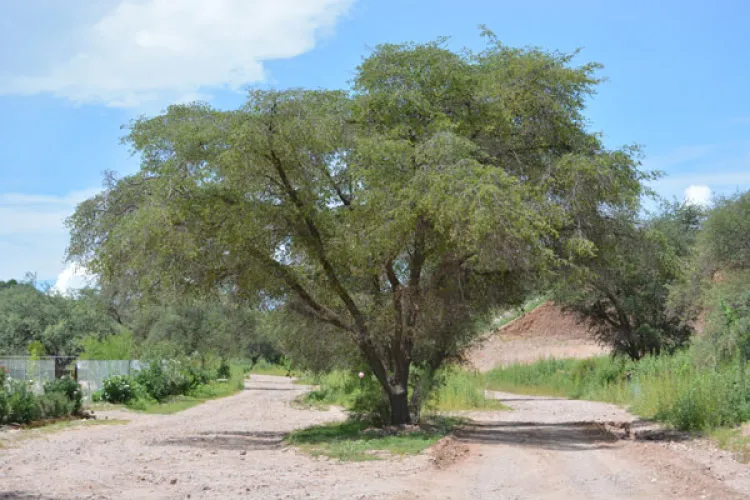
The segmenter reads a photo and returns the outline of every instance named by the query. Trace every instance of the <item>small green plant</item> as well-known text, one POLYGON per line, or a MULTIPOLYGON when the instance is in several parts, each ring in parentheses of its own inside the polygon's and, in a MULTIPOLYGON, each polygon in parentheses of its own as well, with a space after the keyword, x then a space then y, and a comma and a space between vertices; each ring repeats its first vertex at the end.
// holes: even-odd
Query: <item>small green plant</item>
POLYGON ((102 399, 103 401, 115 404, 125 404, 130 402, 137 397, 138 389, 138 382, 129 376, 121 375, 116 375, 103 380, 102 399))

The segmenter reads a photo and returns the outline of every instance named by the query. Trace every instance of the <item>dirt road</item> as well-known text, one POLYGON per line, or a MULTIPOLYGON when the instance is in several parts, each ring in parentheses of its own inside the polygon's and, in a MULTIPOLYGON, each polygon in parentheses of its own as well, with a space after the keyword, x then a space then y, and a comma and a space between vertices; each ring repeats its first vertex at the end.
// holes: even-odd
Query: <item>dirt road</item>
POLYGON ((241 394, 203 404, 175 415, 146 415, 130 414, 131 423, 119 426, 99 426, 64 431, 20 443, 20 447, 0 449, 0 499, 162 499, 289 498, 359 498, 366 492, 370 497, 387 498, 395 495, 399 486, 393 479, 414 474, 428 466, 428 460, 424 456, 408 458, 402 462, 373 462, 340 464, 325 460, 310 458, 282 445, 283 435, 296 428, 345 418, 341 410, 319 411, 292 408, 289 403, 306 389, 282 377, 253 376, 241 394))
MULTIPOLYGON (((513 408, 513 412, 472 413, 475 424, 458 433, 458 441, 470 449, 469 459, 434 476, 417 477, 400 499, 520 499, 524 498, 571 499, 712 498, 717 499, 750 498, 750 468, 735 462, 727 455, 718 451, 679 443, 617 439, 603 423, 631 424, 637 430, 641 424, 630 414, 616 406, 597 402, 562 400, 494 392, 495 397, 513 408)), ((643 432, 643 436, 655 436, 656 432, 643 432)))
POLYGON ((659 443, 618 440, 594 421, 633 421, 633 417, 617 407, 604 404, 496 394, 516 411, 472 414, 477 423, 459 432, 456 446, 466 448, 468 457, 440 471, 424 456, 363 463, 346 463, 310 458, 282 445, 283 434, 295 428, 344 418, 340 410, 320 411, 293 408, 290 403, 304 389, 278 377, 253 377, 242 394, 207 403, 173 416, 130 415, 131 423, 123 426, 101 426, 70 430, 23 442, 16 447, 0 449, 0 499, 124 498, 128 499, 217 498, 434 499, 585 498, 748 498, 750 492, 748 468, 710 450, 695 449, 675 450, 685 443, 659 443))

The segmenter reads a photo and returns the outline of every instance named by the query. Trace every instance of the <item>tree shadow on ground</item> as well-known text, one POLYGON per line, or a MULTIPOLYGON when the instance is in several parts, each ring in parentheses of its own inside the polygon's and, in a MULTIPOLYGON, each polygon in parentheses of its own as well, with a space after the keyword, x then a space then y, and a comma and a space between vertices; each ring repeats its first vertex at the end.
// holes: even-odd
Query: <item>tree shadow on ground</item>
POLYGON ((13 491, 1 492, 0 490, 0 500, 54 500, 54 497, 52 497, 20 491, 13 491))
MULTIPOLYGON (((496 397, 491 399, 504 403, 507 402, 520 402, 535 401, 539 401, 539 398, 530 397, 526 398, 522 397, 512 398, 496 397)), ((561 398, 545 397, 542 401, 575 401, 565 398, 561 398)))
POLYGON ((246 386, 244 390, 249 391, 297 391, 299 392, 305 390, 304 386, 290 387, 266 387, 246 386))
POLYGON ((612 448, 620 440, 682 441, 692 438, 689 434, 659 427, 650 422, 642 420, 630 423, 614 422, 610 423, 589 421, 548 423, 516 421, 496 422, 471 422, 455 430, 454 434, 459 441, 482 444, 535 447, 559 451, 585 451, 612 448))
POLYGON ((153 444, 164 446, 190 447, 208 450, 225 450, 248 451, 280 449, 288 433, 269 431, 220 431, 218 432, 209 432, 167 439, 153 444))
POLYGON ((500 445, 534 447, 558 451, 589 451, 595 449, 604 449, 613 447, 619 439, 601 426, 591 422, 542 423, 534 422, 498 422, 494 423, 471 423, 458 429, 454 433, 457 440, 468 443, 476 443, 492 445, 500 445))

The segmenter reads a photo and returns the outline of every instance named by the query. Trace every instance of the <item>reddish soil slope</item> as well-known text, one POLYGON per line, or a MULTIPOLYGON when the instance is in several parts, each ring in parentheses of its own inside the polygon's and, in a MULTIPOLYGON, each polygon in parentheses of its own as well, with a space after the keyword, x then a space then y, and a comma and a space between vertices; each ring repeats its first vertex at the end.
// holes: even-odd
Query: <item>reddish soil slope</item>
POLYGON ((490 334, 467 358, 479 370, 486 371, 500 365, 508 365, 516 362, 529 363, 545 357, 572 357, 581 358, 606 353, 604 349, 598 345, 585 325, 579 324, 573 314, 562 311, 560 307, 550 301, 490 334))

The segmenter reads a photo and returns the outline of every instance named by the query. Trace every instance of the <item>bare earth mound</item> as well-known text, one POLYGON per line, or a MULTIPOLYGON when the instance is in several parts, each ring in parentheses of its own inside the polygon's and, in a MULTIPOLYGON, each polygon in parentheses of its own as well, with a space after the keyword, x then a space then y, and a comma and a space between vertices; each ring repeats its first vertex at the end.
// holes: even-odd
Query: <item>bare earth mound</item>
POLYGON ((561 358, 583 358, 606 353, 606 350, 596 343, 587 327, 577 322, 573 314, 562 311, 560 307, 551 302, 547 302, 489 335, 468 357, 471 364, 481 371, 487 371, 497 366, 505 366, 515 363, 530 363, 542 358, 552 357, 561 358))

